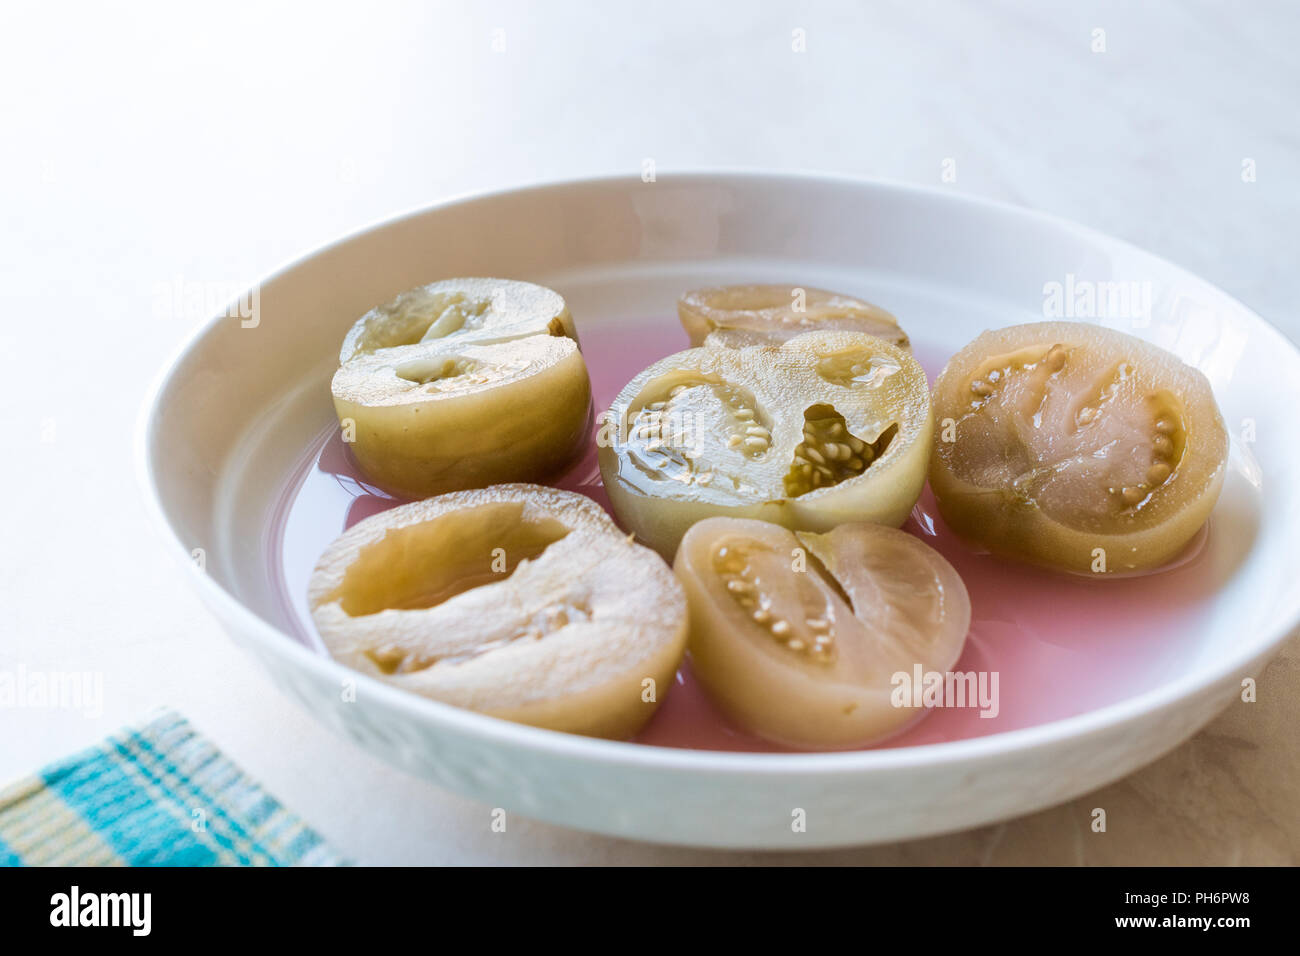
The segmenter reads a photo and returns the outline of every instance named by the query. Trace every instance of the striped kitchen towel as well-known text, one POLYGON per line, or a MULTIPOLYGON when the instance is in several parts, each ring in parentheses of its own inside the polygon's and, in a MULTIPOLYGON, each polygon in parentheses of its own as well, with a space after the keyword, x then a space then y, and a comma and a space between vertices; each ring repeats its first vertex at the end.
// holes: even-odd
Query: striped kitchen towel
POLYGON ((174 711, 164 711, 117 733, 98 745, 62 760, 0 792, 0 865, 175 866, 341 865, 346 863, 312 830, 258 786, 174 711))

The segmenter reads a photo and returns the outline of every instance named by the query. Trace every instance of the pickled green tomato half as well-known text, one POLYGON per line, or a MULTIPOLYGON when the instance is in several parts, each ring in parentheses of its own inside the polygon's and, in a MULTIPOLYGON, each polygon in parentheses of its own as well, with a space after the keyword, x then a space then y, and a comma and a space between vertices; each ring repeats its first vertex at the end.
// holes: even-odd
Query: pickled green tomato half
POLYGON ((856 298, 817 288, 772 284, 748 284, 704 288, 690 291, 681 296, 678 303, 679 318, 693 346, 701 346, 709 335, 717 333, 719 342, 735 345, 749 345, 783 341, 808 331, 856 331, 882 338, 904 349, 909 348, 909 340, 893 315, 880 307, 856 298))
POLYGON ((361 318, 346 337, 332 387, 336 412, 357 462, 372 481, 397 494, 413 498, 504 482, 544 480, 559 471, 579 453, 587 441, 591 412, 590 383, 566 305, 557 293, 532 284, 491 279, 459 279, 438 283, 408 292, 361 318))
POLYGON ((934 385, 934 404, 937 423, 929 478, 944 519, 955 532, 993 552, 1033 563, 1083 573, 1152 569, 1174 558, 1205 523, 1222 489, 1229 439, 1207 378, 1169 352, 1130 335, 1085 323, 1045 322, 983 333, 950 361, 934 385))
POLYGON ((970 626, 970 602, 960 577, 942 556, 906 532, 869 523, 843 524, 827 533, 792 532, 764 521, 715 517, 697 523, 685 535, 673 566, 685 589, 690 612, 689 650, 694 674, 714 702, 740 727, 774 742, 806 749, 862 747, 895 733, 925 712, 911 706, 897 706, 894 675, 950 671, 960 656, 970 626))
POLYGON ((447 494, 398 507, 359 522, 333 542, 316 566, 309 584, 309 604, 317 630, 331 655, 351 668, 412 693, 501 718, 556 730, 614 738, 633 735, 649 718, 670 688, 686 644, 687 616, 684 593, 669 567, 654 552, 631 542, 593 501, 577 494, 534 485, 512 484, 447 494))
POLYGON ((924 483, 932 430, 928 387, 923 371, 909 353, 881 339, 855 332, 811 332, 780 343, 735 347, 707 344, 669 356, 640 373, 624 388, 604 418, 597 437, 600 470, 615 513, 643 541, 670 559, 683 535, 695 521, 719 515, 762 519, 800 530, 825 531, 843 522, 865 520, 897 526, 906 519, 924 483))

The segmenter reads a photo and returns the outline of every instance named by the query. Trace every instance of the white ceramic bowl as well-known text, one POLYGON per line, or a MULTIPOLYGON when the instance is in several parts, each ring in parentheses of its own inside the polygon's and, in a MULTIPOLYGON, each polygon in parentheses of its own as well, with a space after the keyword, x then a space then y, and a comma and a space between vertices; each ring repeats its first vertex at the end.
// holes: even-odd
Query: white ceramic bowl
POLYGON ((194 570, 194 584, 236 640, 263 662, 277 682, 323 722, 397 765, 494 806, 573 827, 647 840, 710 846, 803 848, 896 840, 968 827, 1054 805, 1120 777, 1168 751, 1210 720, 1262 666, 1300 619, 1300 455, 1293 418, 1300 406, 1300 354, 1282 335, 1232 298, 1167 262, 1084 228, 1020 209, 928 190, 820 176, 721 173, 663 176, 654 184, 618 177, 548 185, 447 202, 371 228, 300 259, 260 283, 259 323, 251 329, 238 317, 215 317, 183 348, 151 396, 139 431, 142 481, 179 556, 203 547, 207 571, 194 570), (887 303, 917 340, 941 341, 954 351, 985 328, 1042 319, 1045 283, 1077 278, 1150 282, 1150 321, 1131 331, 1171 349, 1209 375, 1231 431, 1251 420, 1257 441, 1234 441, 1232 472, 1216 515, 1247 529, 1215 557, 1220 584, 1184 637, 1184 654, 1139 693, 1082 715, 1008 732, 935 745, 834 754, 747 754, 679 750, 582 738, 519 726, 413 696, 350 672, 289 636, 262 533, 285 475, 333 416, 327 388, 344 331, 363 311, 408 287, 456 275, 493 275, 537 281, 561 290, 582 327, 671 312, 684 288, 719 281, 789 277, 887 303), (792 832, 793 809, 806 811, 807 833, 792 832), (357 679, 356 701, 343 700, 344 681, 357 679))

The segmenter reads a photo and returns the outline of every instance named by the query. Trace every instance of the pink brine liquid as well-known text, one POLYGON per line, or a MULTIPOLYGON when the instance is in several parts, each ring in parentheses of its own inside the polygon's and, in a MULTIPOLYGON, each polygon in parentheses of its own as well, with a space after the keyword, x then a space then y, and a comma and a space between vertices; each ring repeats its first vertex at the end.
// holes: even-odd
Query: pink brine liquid
MULTIPOLYGON (((1209 563, 1203 559, 1205 531, 1172 566, 1154 574, 1102 581, 1027 567, 973 550, 946 529, 927 486, 904 528, 943 554, 959 572, 971 596, 972 624, 965 648, 953 671, 997 674, 997 715, 981 716, 980 706, 936 708, 878 747, 900 747, 956 740, 1031 726, 1093 710, 1149 687, 1157 675, 1175 670, 1184 626, 1197 614, 1200 601, 1211 589, 1209 563)), ((300 639, 324 654, 305 602, 308 580, 319 556, 337 535, 360 520, 402 503, 367 482, 334 427, 321 435, 287 479, 267 532, 268 557, 288 620, 300 639)), ((597 410, 608 408, 624 385, 650 363, 690 345, 675 321, 663 319, 580 330, 597 410)), ((692 749, 775 752, 786 751, 733 727, 712 705, 691 675, 688 657, 653 719, 635 740, 642 743, 692 749)), ((598 471, 594 438, 585 455, 554 485, 587 495, 610 511, 598 471)), ((913 348, 932 381, 949 355, 941 350, 913 348)))

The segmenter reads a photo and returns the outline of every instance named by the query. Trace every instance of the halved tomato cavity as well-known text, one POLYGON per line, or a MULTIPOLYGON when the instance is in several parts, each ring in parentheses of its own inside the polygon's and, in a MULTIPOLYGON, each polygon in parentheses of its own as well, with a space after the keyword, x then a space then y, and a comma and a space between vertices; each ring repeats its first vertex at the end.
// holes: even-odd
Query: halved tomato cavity
POLYGON ((730 539, 716 546, 713 556, 713 567, 739 611, 776 644, 795 654, 828 663, 835 659, 834 621, 843 614, 852 612, 830 590, 824 577, 816 571, 793 578, 793 587, 786 587, 790 578, 790 554, 778 554, 772 547, 751 539, 730 539))
POLYGON ((771 418, 761 407, 750 390, 716 376, 704 376, 686 373, 665 376, 649 385, 645 393, 652 397, 636 410, 630 423, 631 437, 646 440, 647 444, 701 444, 704 429, 716 423, 724 426, 728 448, 739 448, 748 454, 757 455, 767 450, 771 435, 771 418))
POLYGON ((361 549, 347 570, 335 596, 347 614, 356 618, 389 609, 413 610, 433 607, 474 587, 508 578, 522 561, 538 558, 550 545, 566 537, 570 529, 554 518, 522 519, 523 505, 505 501, 447 514, 430 521, 391 528, 379 540, 361 549))
POLYGON ((826 381, 842 387, 849 387, 857 385, 880 386, 890 376, 902 371, 902 365, 891 356, 853 347, 834 352, 820 359, 816 367, 818 374, 826 381))
POLYGON ((1049 515, 1074 523, 1099 526, 1117 515, 1135 513, 1174 475, 1187 439, 1175 397, 1165 390, 1146 392, 1135 382, 1133 365, 1127 360, 1097 363, 1062 342, 985 360, 970 380, 969 414, 958 423, 958 433, 976 417, 986 420, 976 427, 1007 436, 1002 455, 987 455, 988 448, 969 445, 983 455, 978 484, 1005 482, 1038 503, 1049 515))
POLYGON ((790 470, 784 479, 784 492, 789 497, 797 497, 819 488, 832 486, 863 473, 886 449, 898 432, 898 423, 891 423, 872 443, 862 440, 848 431, 845 418, 832 405, 816 404, 804 410, 803 441, 796 447, 790 470))

